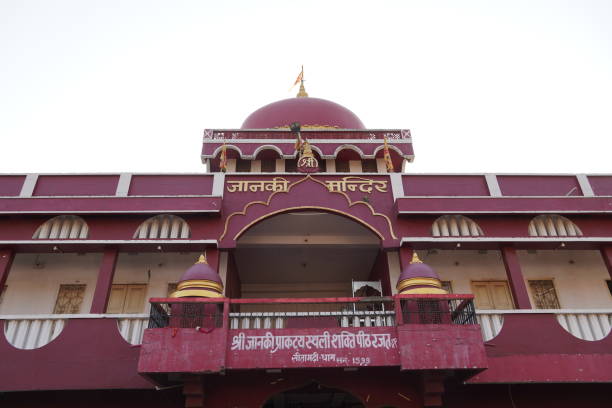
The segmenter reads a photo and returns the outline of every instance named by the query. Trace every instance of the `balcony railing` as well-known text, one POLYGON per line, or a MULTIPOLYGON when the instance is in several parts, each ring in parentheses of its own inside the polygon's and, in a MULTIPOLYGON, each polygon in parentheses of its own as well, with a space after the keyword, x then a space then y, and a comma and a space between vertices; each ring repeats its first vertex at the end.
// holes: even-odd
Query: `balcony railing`
POLYGON ((401 311, 401 319, 400 324, 477 324, 476 315, 472 295, 421 295, 417 297, 413 295, 401 295, 397 297, 401 311))
POLYGON ((117 327, 119 332, 125 341, 133 345, 141 344, 143 333, 149 316, 142 314, 133 314, 127 315, 115 314, 46 314, 44 315, 8 315, 0 316, 0 320, 4 320, 4 334, 8 342, 14 347, 20 349, 34 349, 42 347, 48 344, 59 336, 70 319, 117 319, 117 327))
POLYGON ((227 326, 232 329, 281 329, 314 328, 375 327, 394 326, 401 324, 477 324, 473 303, 473 297, 468 295, 415 295, 410 296, 353 298, 248 299, 152 299, 149 328, 173 327, 180 328, 193 327, 210 328, 227 326), (397 314, 401 315, 401 322, 397 321, 397 314))
POLYGON ((554 314, 561 327, 574 336, 580 339, 590 341, 597 341, 602 339, 610 334, 612 327, 612 309, 589 309, 585 310, 567 309, 549 309, 527 310, 522 309, 520 310, 477 310, 478 323, 481 325, 482 334, 485 341, 493 340, 502 330, 504 322, 504 316, 510 314, 554 314))
POLYGON ((489 341, 501 332, 506 314, 554 314, 561 327, 574 336, 583 340, 596 341, 609 336, 612 329, 612 309, 573 310, 569 309, 539 310, 479 310, 474 312, 471 304, 458 297, 454 299, 446 299, 449 309, 447 313, 445 304, 431 304, 431 299, 398 297, 392 298, 374 298, 316 299, 230 299, 207 301, 195 301, 191 299, 181 302, 176 299, 152 299, 151 314, 121 315, 96 314, 40 315, 5 315, 0 317, 4 322, 4 336, 10 344, 19 349, 36 349, 44 346, 60 336, 70 319, 116 319, 118 331, 125 341, 133 345, 140 344, 148 322, 148 328, 167 327, 223 327, 223 315, 227 309, 227 327, 233 329, 278 329, 308 327, 370 327, 393 326, 400 324, 474 324, 474 318, 480 325, 484 341, 489 341), (174 304, 196 305, 198 307, 188 307, 171 309, 174 304), (213 306, 202 307, 207 302, 213 306))

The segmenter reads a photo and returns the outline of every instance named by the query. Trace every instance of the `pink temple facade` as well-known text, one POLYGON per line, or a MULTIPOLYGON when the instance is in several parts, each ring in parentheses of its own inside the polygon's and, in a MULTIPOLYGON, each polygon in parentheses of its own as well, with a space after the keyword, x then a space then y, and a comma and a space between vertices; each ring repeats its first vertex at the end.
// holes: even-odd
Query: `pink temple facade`
POLYGON ((355 113, 333 102, 305 96, 268 104, 248 117, 240 129, 205 129, 201 157, 207 171, 196 174, 0 174, 0 326, 0 406, 50 406, 215 407, 608 407, 612 368, 612 175, 554 174, 412 174, 409 166, 415 155, 409 129, 367 129, 355 113))

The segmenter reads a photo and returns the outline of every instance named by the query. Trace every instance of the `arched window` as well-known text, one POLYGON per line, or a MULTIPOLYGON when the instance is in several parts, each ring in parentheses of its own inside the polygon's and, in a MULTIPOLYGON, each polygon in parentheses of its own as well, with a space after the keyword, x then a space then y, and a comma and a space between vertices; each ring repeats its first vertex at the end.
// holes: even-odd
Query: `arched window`
POLYGON ((33 235, 32 239, 86 239, 88 236, 88 227, 86 222, 80 217, 72 215, 61 215, 48 220, 37 229, 33 235))
POLYGON ((539 215, 532 219, 528 228, 529 236, 536 237, 575 237, 583 235, 582 231, 570 220, 559 215, 539 215))
POLYGON ((134 239, 186 239, 190 238, 190 228, 186 221, 177 216, 165 214, 152 217, 147 220, 140 225, 134 234, 134 239))
POLYGON ((435 220, 432 226, 432 236, 437 237, 475 237, 484 235, 482 229, 472 220, 467 217, 460 215, 445 215, 435 220))

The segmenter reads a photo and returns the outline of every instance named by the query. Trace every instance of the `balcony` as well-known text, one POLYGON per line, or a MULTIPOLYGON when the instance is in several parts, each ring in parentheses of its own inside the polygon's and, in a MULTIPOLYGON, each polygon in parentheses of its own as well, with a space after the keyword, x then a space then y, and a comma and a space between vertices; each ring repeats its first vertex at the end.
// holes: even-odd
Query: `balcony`
POLYGON ((527 382, 611 382, 609 368, 612 364, 612 309, 570 310, 473 310, 469 296, 453 295, 438 295, 426 297, 405 296, 366 298, 282 299, 229 299, 205 300, 151 299, 151 315, 119 315, 97 314, 65 315, 0 315, 4 335, 0 340, 3 363, 0 367, 4 390, 64 389, 69 380, 71 389, 107 388, 150 388, 151 384, 138 376, 138 372, 161 384, 168 381, 168 373, 207 372, 241 369, 280 369, 304 367, 342 367, 352 370, 367 366, 388 366, 406 370, 445 370, 461 375, 470 383, 527 382))
POLYGON ((149 329, 145 331, 138 371, 159 381, 162 374, 181 372, 193 373, 214 372, 230 369, 276 369, 314 367, 329 367, 396 366, 408 370, 445 369, 475 372, 486 367, 484 348, 473 305, 471 295, 421 295, 417 296, 281 299, 152 299, 149 329))

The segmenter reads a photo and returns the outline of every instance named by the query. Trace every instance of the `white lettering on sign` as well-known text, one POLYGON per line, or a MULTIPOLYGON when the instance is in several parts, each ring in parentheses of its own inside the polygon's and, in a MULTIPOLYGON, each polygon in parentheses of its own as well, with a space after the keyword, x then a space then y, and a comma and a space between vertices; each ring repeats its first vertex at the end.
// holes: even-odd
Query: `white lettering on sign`
POLYGON ((397 338, 391 337, 390 333, 366 333, 362 331, 355 333, 344 331, 338 334, 330 334, 327 330, 319 335, 283 335, 277 336, 270 332, 266 332, 263 336, 257 336, 251 335, 247 336, 243 333, 233 336, 232 341, 231 350, 243 351, 252 350, 257 350, 268 351, 273 354, 279 350, 294 350, 298 351, 302 350, 321 349, 356 349, 383 348, 388 350, 397 348, 397 338))

